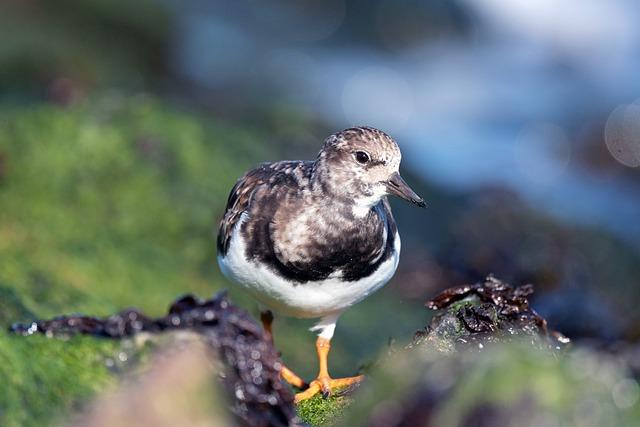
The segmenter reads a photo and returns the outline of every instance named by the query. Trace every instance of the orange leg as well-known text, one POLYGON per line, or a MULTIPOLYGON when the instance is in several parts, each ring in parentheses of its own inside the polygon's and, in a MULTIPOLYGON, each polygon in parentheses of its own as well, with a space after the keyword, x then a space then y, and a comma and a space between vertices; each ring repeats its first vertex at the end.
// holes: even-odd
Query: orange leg
POLYGON ((358 376, 337 379, 333 379, 329 376, 328 369, 328 354, 330 350, 330 340, 319 336, 316 341, 316 347, 319 363, 319 372, 317 378, 311 382, 308 388, 302 392, 296 394, 295 399, 296 403, 310 398, 320 392, 326 397, 330 395, 332 389, 351 385, 359 382, 364 378, 362 375, 358 376))
MULTIPOLYGON (((288 383, 295 387, 300 389, 305 388, 306 384, 301 378, 283 364, 280 373, 281 377, 288 383)), ((273 315, 269 309, 260 313, 260 317, 265 333, 265 338, 273 344, 273 335, 272 331, 273 315)))

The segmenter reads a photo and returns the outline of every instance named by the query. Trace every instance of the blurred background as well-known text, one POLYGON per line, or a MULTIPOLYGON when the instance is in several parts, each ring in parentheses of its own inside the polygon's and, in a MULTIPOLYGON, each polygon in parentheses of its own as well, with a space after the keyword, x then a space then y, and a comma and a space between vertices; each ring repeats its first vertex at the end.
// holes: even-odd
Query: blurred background
MULTIPOLYGON (((264 160, 313 159, 327 134, 354 125, 371 125, 392 134, 403 150, 403 174, 430 205, 425 212, 393 199, 392 203, 404 245, 399 270, 391 284, 345 314, 338 326, 330 364, 335 375, 347 375, 374 359, 391 339, 404 344, 431 316, 422 304, 444 288, 478 280, 490 273, 515 284, 535 283, 534 307, 556 328, 576 341, 611 346, 640 340, 640 58, 640 4, 633 0, 468 0, 242 1, 3 0, 0 4, 0 317, 3 328, 13 321, 73 312, 106 315, 132 305, 158 316, 176 296, 192 291, 204 297, 226 287, 236 303, 255 312, 255 304, 221 276, 215 261, 214 233, 232 184, 248 168, 264 160)), ((285 361, 308 378, 316 373, 310 322, 277 318, 274 334, 285 361)), ((0 333, 0 354, 18 363, 29 349, 0 333)), ((29 380, 21 380, 25 388, 4 397, 19 414, 29 380)), ((52 408, 36 405, 31 410, 45 417, 52 408)), ((9 379, 20 369, 1 368, 9 379)))

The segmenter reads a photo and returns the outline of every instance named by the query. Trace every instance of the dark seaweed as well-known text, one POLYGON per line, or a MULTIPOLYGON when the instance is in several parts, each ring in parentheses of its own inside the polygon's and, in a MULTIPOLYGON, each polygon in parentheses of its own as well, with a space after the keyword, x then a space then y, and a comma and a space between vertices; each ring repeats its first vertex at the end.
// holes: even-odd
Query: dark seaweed
POLYGON ((534 288, 530 284, 514 287, 489 275, 483 282, 453 287, 445 290, 424 305, 439 312, 425 329, 417 332, 410 347, 417 345, 426 340, 433 342, 443 340, 451 342, 456 346, 472 344, 481 349, 488 343, 509 341, 517 337, 530 337, 533 345, 558 350, 563 349, 570 340, 558 332, 549 329, 546 320, 530 307, 528 297, 533 294, 534 288))
POLYGON ((159 318, 150 318, 136 309, 127 309, 106 318, 77 315, 62 316, 49 320, 39 320, 25 324, 16 323, 9 328, 11 332, 25 336, 40 333, 50 336, 66 336, 78 334, 117 339, 129 337, 141 332, 159 333, 171 330, 189 330, 201 334, 213 353, 225 365, 221 378, 230 397, 231 409, 241 424, 255 426, 282 426, 301 425, 296 413, 291 391, 280 379, 279 371, 281 362, 275 349, 270 341, 265 339, 261 326, 253 320, 248 313, 232 304, 224 293, 219 293, 211 299, 203 300, 189 294, 175 301, 170 307, 167 315, 159 318))

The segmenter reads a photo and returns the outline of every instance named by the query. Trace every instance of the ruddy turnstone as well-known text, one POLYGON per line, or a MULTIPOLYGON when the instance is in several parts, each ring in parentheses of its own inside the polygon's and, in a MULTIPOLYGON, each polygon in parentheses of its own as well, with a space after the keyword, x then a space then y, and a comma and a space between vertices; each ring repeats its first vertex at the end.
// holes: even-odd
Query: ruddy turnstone
MULTIPOLYGON (((401 153, 397 143, 386 133, 370 127, 357 127, 344 130, 328 137, 315 161, 283 161, 262 164, 241 177, 231 191, 225 213, 220 223, 217 243, 219 264, 223 273, 243 287, 268 309, 260 314, 267 335, 271 338, 272 310, 281 314, 303 318, 320 318, 319 322, 311 329, 318 332, 316 346, 319 362, 319 374, 302 393, 295 395, 298 402, 321 391, 326 395, 334 388, 354 383, 362 377, 332 379, 328 374, 327 361, 330 343, 339 316, 348 308, 364 299, 388 282, 397 268, 400 250, 400 240, 386 195, 396 195, 424 208, 426 203, 404 182, 399 173, 401 153)), ((298 388, 306 387, 305 382, 285 367, 282 371, 283 378, 298 388)))

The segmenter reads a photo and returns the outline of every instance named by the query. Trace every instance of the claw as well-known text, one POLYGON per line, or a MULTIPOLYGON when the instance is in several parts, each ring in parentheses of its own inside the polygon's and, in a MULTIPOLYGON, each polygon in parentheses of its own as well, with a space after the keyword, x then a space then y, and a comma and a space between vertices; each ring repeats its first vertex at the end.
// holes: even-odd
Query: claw
POLYGON ((318 378, 319 383, 320 381, 320 386, 322 394, 325 399, 328 398, 331 394, 331 383, 330 385, 331 379, 328 377, 324 377, 322 378, 318 378))
POLYGON ((349 386, 361 382, 365 377, 361 375, 359 376, 335 379, 328 377, 319 377, 315 380, 312 381, 307 389, 295 395, 295 404, 312 397, 321 392, 324 398, 331 397, 333 389, 349 386))

